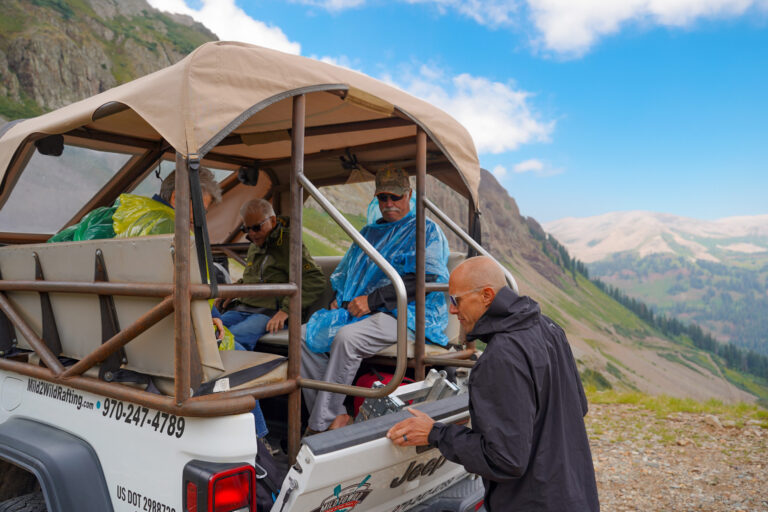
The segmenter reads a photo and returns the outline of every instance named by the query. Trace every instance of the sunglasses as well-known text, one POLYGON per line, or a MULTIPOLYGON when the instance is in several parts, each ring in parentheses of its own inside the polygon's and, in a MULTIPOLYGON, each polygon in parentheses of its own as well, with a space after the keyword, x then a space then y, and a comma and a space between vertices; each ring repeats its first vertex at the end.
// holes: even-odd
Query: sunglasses
POLYGON ((249 226, 241 225, 240 229, 243 233, 247 233, 251 231, 257 233, 261 231, 262 225, 268 221, 269 217, 256 224, 249 226))
POLYGON ((459 299, 464 296, 475 292, 482 291, 486 286, 482 286, 464 292, 459 294, 453 295, 448 296, 451 304, 455 307, 459 307, 459 299))
POLYGON ((401 200, 404 196, 405 195, 397 195, 389 193, 379 193, 381 194, 376 194, 376 196, 379 202, 384 203, 388 201, 396 202, 401 200))

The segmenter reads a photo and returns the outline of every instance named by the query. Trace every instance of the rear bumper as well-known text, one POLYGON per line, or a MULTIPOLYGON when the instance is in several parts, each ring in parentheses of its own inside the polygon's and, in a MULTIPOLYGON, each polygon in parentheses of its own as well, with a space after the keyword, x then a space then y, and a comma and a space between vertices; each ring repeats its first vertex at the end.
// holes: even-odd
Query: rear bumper
POLYGON ((433 497, 409 510, 408 512, 484 512, 485 508, 481 505, 484 495, 484 489, 481 478, 470 475, 470 477, 463 479, 459 482, 441 492, 433 497))

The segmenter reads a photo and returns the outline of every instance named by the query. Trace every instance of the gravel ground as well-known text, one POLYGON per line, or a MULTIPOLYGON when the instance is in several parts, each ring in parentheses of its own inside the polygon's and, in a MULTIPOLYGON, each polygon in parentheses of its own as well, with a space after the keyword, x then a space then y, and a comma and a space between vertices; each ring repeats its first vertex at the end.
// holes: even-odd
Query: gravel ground
POLYGON ((632 405, 616 404, 590 404, 590 411, 585 419, 590 440, 602 511, 620 511, 768 511, 768 430, 757 420, 734 421, 709 414, 673 413, 664 418, 657 417, 655 413, 632 405))

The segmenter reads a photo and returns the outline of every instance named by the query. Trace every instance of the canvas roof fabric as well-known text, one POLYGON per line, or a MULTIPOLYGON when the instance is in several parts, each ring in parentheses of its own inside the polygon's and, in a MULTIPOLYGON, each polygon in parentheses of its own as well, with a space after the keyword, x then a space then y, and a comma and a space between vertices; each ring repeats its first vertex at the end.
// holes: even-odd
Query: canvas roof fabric
POLYGON ((43 134, 63 134, 81 128, 95 132, 157 141, 164 139, 180 154, 202 156, 213 150, 221 154, 274 162, 277 167, 290 155, 291 97, 301 93, 307 95, 306 128, 398 118, 413 121, 380 128, 317 134, 305 141, 305 155, 316 155, 315 165, 305 165, 308 178, 338 177, 344 170, 339 167, 338 151, 355 146, 372 164, 392 158, 393 141, 405 141, 398 151, 404 162, 414 159, 416 126, 420 126, 428 135, 428 171, 476 203, 481 171, 472 138, 464 127, 444 111, 397 88, 355 71, 307 58, 237 42, 214 42, 204 44, 177 64, 49 113, 0 128, 0 176, 5 190, 8 186, 6 173, 14 155, 24 143, 43 134), (223 143, 234 137, 240 137, 232 143, 223 143))

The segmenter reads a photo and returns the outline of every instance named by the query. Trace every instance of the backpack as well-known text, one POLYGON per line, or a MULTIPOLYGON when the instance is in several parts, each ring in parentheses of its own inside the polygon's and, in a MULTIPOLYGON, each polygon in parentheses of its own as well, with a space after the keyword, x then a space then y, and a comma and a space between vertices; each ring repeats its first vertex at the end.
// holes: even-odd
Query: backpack
POLYGON ((287 472, 280 469, 271 453, 269 448, 262 438, 258 438, 258 449, 255 461, 256 474, 256 492, 257 512, 268 512, 271 510, 287 472))

